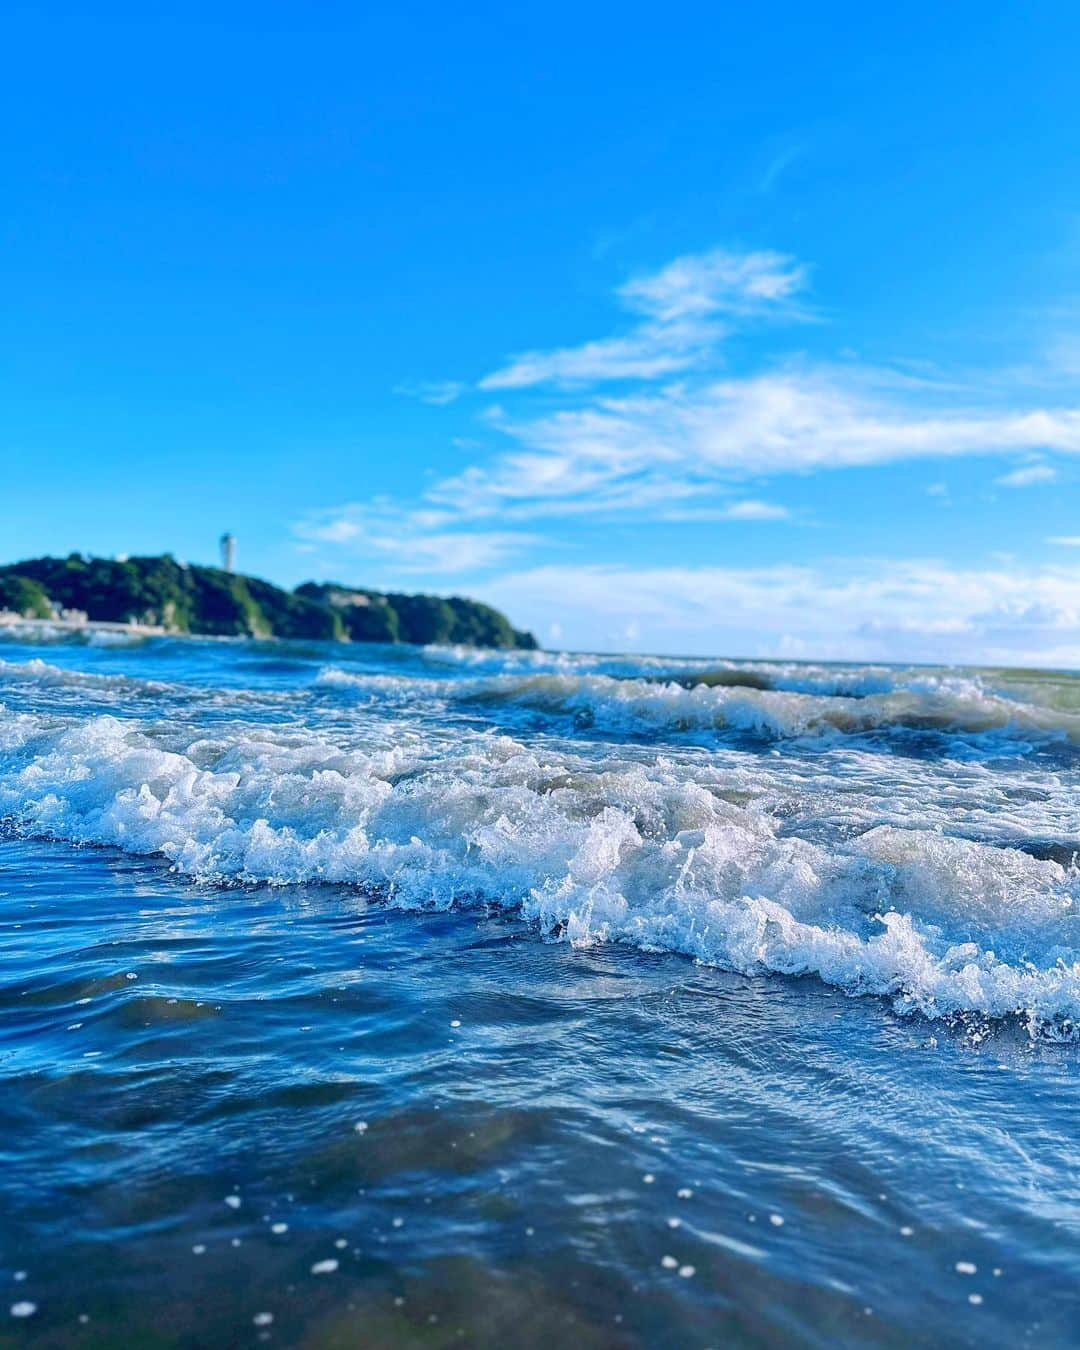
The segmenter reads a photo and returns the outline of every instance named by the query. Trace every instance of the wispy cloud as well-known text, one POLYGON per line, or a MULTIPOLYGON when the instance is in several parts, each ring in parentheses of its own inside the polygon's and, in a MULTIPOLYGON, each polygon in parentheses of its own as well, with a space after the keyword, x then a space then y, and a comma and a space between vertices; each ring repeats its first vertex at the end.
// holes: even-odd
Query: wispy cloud
POLYGON ((308 514, 293 524, 293 535, 305 552, 320 544, 326 562, 345 569, 360 560, 391 561, 396 573, 431 574, 466 574, 487 570, 541 541, 534 535, 516 531, 461 528, 459 521, 445 512, 429 508, 401 508, 384 497, 368 503, 354 503, 308 514))
POLYGON ((724 518, 731 520, 756 521, 774 521, 788 519, 790 514, 787 508, 777 504, 754 499, 734 503, 724 511, 724 518))
POLYGON ((1080 535, 1052 536, 1047 538, 1046 542, 1052 545, 1073 548, 1071 547, 1080 548, 1080 535))
POLYGON ((716 336, 714 329, 705 335, 698 324, 646 324, 627 336, 591 341, 578 346, 546 351, 533 351, 517 354, 509 364, 480 379, 479 386, 482 390, 522 389, 546 383, 569 385, 633 379, 650 380, 684 370, 696 360, 707 343, 716 336))
POLYGON ((740 253, 718 248, 707 253, 679 257, 656 272, 631 279, 620 288, 618 294, 628 306, 666 323, 718 313, 744 316, 763 313, 789 299, 807 284, 808 268, 789 255, 770 251, 740 253))
POLYGON ((458 531, 438 533, 417 532, 404 537, 393 535, 372 538, 371 545, 377 551, 393 557, 398 570, 414 573, 467 574, 487 569, 506 560, 535 540, 512 532, 458 531))
POLYGON ((1038 463, 1022 467, 999 476, 994 479, 996 485, 1012 488, 1020 488, 1042 484, 1054 481, 1058 476, 1057 471, 1053 466, 1043 463, 1038 463))
POLYGON ((723 505, 699 507, 673 507, 662 510, 658 518, 667 521, 701 522, 710 521, 777 522, 791 520, 791 511, 786 507, 776 503, 754 499, 746 499, 723 505))
POLYGON ((704 495, 749 477, 885 464, 904 460, 1034 450, 1080 453, 1080 411, 944 405, 924 392, 897 388, 891 373, 852 367, 817 367, 802 365, 744 377, 676 384, 619 397, 601 396, 520 421, 505 415, 493 422, 515 443, 515 447, 436 486, 433 497, 473 516, 512 511, 520 515, 551 515, 583 505, 594 512, 607 511, 633 487, 654 501, 704 495))
POLYGON ((1080 411, 953 409, 926 411, 874 390, 874 371, 864 370, 853 375, 811 369, 774 372, 691 387, 683 386, 567 410, 520 425, 520 438, 548 453, 608 461, 647 460, 655 456, 705 465, 714 470, 775 474, 813 469, 873 465, 911 458, 990 453, 1040 446, 1070 452, 1080 451, 1080 411))
POLYGON ((629 332, 568 347, 523 352, 478 382, 482 391, 522 389, 548 383, 567 386, 633 379, 648 382, 692 367, 730 331, 731 322, 768 314, 793 316, 790 299, 806 285, 806 268, 786 255, 764 251, 739 254, 722 249, 706 253, 678 258, 658 271, 633 278, 618 288, 617 297, 626 309, 643 317, 629 332))

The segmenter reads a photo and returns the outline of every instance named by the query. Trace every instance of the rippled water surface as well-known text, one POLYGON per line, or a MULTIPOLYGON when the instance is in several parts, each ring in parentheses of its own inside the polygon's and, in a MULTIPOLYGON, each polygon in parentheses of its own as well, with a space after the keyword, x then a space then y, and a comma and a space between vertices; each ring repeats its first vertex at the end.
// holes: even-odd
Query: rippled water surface
POLYGON ((1080 680, 1070 675, 156 639, 138 644, 0 644, 0 1089, 2 1345, 601 1346, 1080 1345, 1080 941, 1080 680))

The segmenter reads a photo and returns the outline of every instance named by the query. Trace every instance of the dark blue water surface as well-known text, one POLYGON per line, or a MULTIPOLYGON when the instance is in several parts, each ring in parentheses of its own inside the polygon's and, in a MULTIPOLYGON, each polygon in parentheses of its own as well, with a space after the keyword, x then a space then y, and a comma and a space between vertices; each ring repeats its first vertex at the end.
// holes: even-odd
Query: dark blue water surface
POLYGON ((0 1345, 111 1346, 1067 1346, 1080 1344, 1080 1059, 1077 1044, 1075 685, 1070 677, 431 652, 161 640, 125 646, 8 643, 0 648, 0 1133, 2 1176, 0 1345))

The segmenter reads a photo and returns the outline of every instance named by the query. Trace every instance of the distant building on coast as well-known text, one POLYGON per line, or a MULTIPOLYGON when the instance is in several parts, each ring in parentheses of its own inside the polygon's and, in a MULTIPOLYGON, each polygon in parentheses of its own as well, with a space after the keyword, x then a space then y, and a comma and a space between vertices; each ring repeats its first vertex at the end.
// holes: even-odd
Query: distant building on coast
POLYGON ((236 542, 235 537, 232 533, 226 532, 221 536, 220 545, 222 568, 229 573, 234 572, 236 542))

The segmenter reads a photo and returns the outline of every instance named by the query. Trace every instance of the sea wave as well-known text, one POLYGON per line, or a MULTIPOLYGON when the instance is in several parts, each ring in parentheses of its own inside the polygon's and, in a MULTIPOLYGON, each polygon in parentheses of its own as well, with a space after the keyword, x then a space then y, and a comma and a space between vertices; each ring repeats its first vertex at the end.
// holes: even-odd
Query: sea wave
POLYGON ((317 684, 402 703, 426 693, 464 704, 515 707, 571 720, 577 729, 591 728, 610 735, 732 731, 775 740, 861 735, 894 731, 939 731, 978 736, 990 733, 1021 751, 1047 741, 1080 746, 1080 712, 1023 702, 986 689, 977 678, 925 675, 883 692, 869 693, 867 674, 858 695, 748 686, 745 682, 682 682, 582 673, 501 674, 449 681, 418 681, 396 676, 359 674, 328 666, 317 676, 317 684))
POLYGON ((38 658, 17 662, 0 659, 0 684, 26 685, 44 688, 69 688, 89 690, 139 692, 151 695, 168 692, 174 687, 163 681, 114 673, 90 672, 64 668, 38 658))
POLYGON ((419 650, 423 663, 438 670, 453 669, 465 674, 491 672, 506 675, 554 674, 568 676, 602 675, 618 679, 638 679, 655 682, 769 690, 856 698, 899 691, 971 695, 987 691, 986 676, 958 669, 875 665, 847 666, 835 663, 796 662, 616 654, 596 654, 538 650, 505 652, 462 647, 431 646, 419 650))
POLYGON ((463 736, 453 750, 422 745, 350 752, 315 734, 253 726, 195 740, 104 715, 62 725, 29 714, 8 721, 0 752, 0 814, 13 829, 57 839, 161 856, 192 877, 278 884, 315 881, 346 884, 400 906, 423 907, 483 903, 512 909, 551 937, 577 943, 616 941, 682 954, 740 972, 815 976, 849 993, 888 996, 899 1009, 928 1016, 1022 1017, 1035 1036, 1073 1037, 1080 1025, 1079 876, 1075 865, 936 831, 880 825, 819 841, 794 836, 775 813, 730 798, 687 765, 613 755, 602 760, 527 746, 505 735, 463 736))

